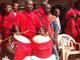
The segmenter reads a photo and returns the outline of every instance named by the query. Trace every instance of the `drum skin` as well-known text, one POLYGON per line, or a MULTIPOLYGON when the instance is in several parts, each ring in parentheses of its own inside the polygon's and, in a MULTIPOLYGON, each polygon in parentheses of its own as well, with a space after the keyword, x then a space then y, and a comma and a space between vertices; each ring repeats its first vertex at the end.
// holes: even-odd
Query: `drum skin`
POLYGON ((49 41, 50 39, 51 38, 47 36, 35 35, 37 36, 33 37, 33 41, 38 44, 44 43, 49 41))
POLYGON ((18 41, 24 43, 31 43, 28 38, 25 37, 21 35, 17 36, 18 35, 14 35, 14 38, 18 41))

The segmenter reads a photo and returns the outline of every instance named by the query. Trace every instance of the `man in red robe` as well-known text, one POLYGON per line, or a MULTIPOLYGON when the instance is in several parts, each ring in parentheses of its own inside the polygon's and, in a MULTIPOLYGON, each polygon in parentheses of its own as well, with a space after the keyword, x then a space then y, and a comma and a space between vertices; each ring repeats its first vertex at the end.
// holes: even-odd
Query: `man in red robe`
MULTIPOLYGON (((19 32, 18 27, 20 28, 20 25, 21 15, 18 11, 15 17, 14 13, 13 15, 12 8, 12 6, 8 4, 6 7, 6 15, 4 17, 3 28, 4 26, 4 34, 3 32, 4 39, 5 39, 14 34, 13 32, 19 32)), ((4 50, 6 55, 6 50, 7 42, 9 41, 5 41, 3 44, 4 50)), ((8 54, 9 57, 12 58, 14 57, 10 57, 12 56, 8 54)))
MULTIPOLYGON (((32 38, 39 33, 37 32, 39 31, 41 26, 42 26, 39 20, 37 15, 34 13, 33 13, 32 9, 33 11, 33 1, 31 0, 27 0, 25 3, 25 9, 21 14, 23 19, 21 20, 20 25, 21 25, 19 30, 21 31, 19 32, 24 32, 28 30, 29 30, 29 32, 21 34, 21 35, 25 36, 25 37, 30 39, 31 43, 32 42, 32 38)), ((27 53, 27 49, 29 47, 25 47, 28 45, 25 46, 21 44, 20 44, 23 48, 22 49, 19 47, 18 47, 14 57, 14 60, 22 60, 27 56, 28 56, 32 53, 29 53, 30 52, 30 49, 27 53), (28 55, 26 54, 28 53, 30 54, 28 55)), ((30 45, 29 49, 31 47, 30 45)), ((24 43, 23 42, 23 44, 24 44, 24 43)))
MULTIPOLYGON (((14 9, 13 9, 13 13, 12 10, 12 6, 8 5, 7 6, 7 10, 6 8, 7 11, 5 16, 3 25, 5 29, 4 34, 5 32, 4 37, 5 38, 6 38, 10 36, 13 32, 18 32, 20 31, 15 28, 17 25, 20 29, 20 25, 21 15, 17 10, 19 8, 14 9)), ((18 4, 16 3, 15 2, 13 8, 14 8, 17 6, 18 7, 18 4)))
MULTIPOLYGON (((38 16, 32 11, 33 7, 33 1, 28 1, 24 4, 26 4, 25 10, 21 13, 24 15, 25 21, 25 22, 29 21, 30 22, 26 25, 23 26, 27 27, 28 27, 29 30, 30 28, 30 32, 28 33, 25 34, 29 34, 25 36, 28 37, 30 39, 36 35, 37 35, 37 34, 40 29, 40 28, 42 25, 39 20, 38 16), (32 6, 27 6, 30 5, 32 6), (27 25, 28 25, 29 26, 27 26, 27 25)), ((26 31, 26 30, 27 29, 22 27, 21 29, 26 31), (22 28, 23 28, 24 29, 22 29, 22 28)), ((24 22, 22 25, 25 24, 24 22)))
POLYGON ((19 5, 16 1, 14 4, 13 2, 12 9, 13 7, 13 12, 11 12, 15 15, 13 16, 17 16, 19 12, 18 10, 19 6, 19 5))
POLYGON ((0 2, 0 59, 2 59, 3 53, 3 48, 2 50, 3 46, 2 42, 3 38, 3 31, 4 33, 3 22, 5 21, 3 21, 5 13, 5 6, 4 2, 0 2))
POLYGON ((40 20, 44 14, 44 10, 43 12, 44 8, 44 5, 48 3, 48 0, 44 0, 41 2, 41 6, 37 9, 32 12, 36 13, 39 18, 40 20))

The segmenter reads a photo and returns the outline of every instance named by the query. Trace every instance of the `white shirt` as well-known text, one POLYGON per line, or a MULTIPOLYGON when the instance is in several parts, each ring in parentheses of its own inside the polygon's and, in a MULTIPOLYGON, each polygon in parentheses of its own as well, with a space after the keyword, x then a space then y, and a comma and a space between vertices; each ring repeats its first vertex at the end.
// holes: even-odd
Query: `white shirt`
POLYGON ((61 26, 59 17, 54 16, 58 25, 60 30, 61 30, 61 26))
POLYGON ((14 16, 16 16, 18 14, 15 12, 13 12, 14 16))

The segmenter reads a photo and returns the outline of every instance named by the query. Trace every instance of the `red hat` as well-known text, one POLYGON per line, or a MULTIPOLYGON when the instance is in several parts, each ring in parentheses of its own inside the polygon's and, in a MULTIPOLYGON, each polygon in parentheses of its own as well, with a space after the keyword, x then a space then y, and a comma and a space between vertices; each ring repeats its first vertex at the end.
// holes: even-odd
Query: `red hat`
POLYGON ((72 9, 71 9, 66 13, 66 17, 70 17, 74 15, 75 13, 76 12, 72 9))

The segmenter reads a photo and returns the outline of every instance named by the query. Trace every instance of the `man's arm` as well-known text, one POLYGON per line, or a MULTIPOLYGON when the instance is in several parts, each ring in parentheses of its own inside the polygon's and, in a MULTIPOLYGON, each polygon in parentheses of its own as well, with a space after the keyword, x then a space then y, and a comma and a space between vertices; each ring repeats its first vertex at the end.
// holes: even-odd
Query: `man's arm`
POLYGON ((15 28, 16 35, 20 35, 18 26, 16 25, 14 25, 14 30, 15 28))

